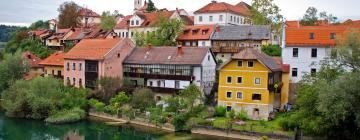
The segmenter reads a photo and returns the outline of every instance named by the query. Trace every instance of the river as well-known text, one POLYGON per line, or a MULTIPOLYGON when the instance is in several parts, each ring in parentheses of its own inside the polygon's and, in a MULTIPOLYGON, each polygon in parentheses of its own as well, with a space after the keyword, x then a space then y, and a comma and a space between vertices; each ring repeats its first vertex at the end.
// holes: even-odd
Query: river
POLYGON ((11 118, 4 116, 4 113, 0 112, 0 140, 115 140, 119 139, 124 140, 165 140, 169 139, 171 140, 175 139, 184 140, 208 140, 225 139, 223 138, 206 136, 202 135, 197 135, 185 133, 177 133, 167 132, 151 128, 147 128, 136 126, 125 125, 121 126, 115 126, 107 125, 101 121, 96 119, 92 119, 83 121, 77 123, 61 125, 54 125, 45 123, 39 120, 31 120, 11 118))

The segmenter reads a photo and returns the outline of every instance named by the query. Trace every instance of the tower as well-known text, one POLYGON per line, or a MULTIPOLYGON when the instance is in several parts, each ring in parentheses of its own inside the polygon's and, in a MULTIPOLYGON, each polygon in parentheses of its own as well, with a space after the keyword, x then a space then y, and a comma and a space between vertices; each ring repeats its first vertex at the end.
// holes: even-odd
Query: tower
POLYGON ((143 7, 144 5, 144 0, 134 0, 134 10, 137 10, 143 7))

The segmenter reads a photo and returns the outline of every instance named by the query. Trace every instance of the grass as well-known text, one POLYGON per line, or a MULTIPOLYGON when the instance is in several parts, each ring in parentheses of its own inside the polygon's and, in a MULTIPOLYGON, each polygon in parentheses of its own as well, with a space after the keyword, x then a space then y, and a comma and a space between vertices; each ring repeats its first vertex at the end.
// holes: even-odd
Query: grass
MULTIPOLYGON (((293 132, 289 131, 285 131, 280 127, 279 122, 282 117, 284 117, 284 114, 278 114, 276 118, 275 119, 271 121, 258 120, 254 120, 244 121, 247 122, 243 125, 232 124, 232 129, 239 130, 248 131, 252 131, 262 133, 271 133, 285 135, 292 136, 293 134, 293 132)), ((222 117, 217 117, 213 122, 213 127, 226 129, 227 125, 227 124, 230 120, 230 118, 222 117)), ((237 121, 236 119, 235 122, 237 121)))
POLYGON ((76 122, 81 120, 85 118, 86 116, 86 112, 83 110, 79 108, 73 108, 69 110, 64 110, 57 112, 50 116, 46 119, 45 120, 46 122, 56 124, 60 124, 76 122))

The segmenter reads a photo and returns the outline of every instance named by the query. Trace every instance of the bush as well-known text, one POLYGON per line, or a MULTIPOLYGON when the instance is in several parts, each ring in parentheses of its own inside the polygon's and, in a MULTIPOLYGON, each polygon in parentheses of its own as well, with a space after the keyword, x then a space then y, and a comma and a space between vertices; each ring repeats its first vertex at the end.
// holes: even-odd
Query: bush
POLYGON ((275 45, 266 45, 267 46, 263 46, 261 49, 261 51, 270 56, 281 56, 281 48, 279 46, 275 45))
POLYGON ((148 108, 155 106, 154 94, 153 93, 150 89, 146 88, 138 88, 133 92, 133 96, 131 98, 130 102, 131 106, 135 108, 136 109, 140 109, 140 111, 144 111, 147 107, 148 108))
POLYGON ((250 120, 250 119, 247 115, 247 114, 245 110, 242 110, 236 114, 235 118, 238 119, 245 121, 250 120))
POLYGON ((235 111, 233 110, 230 111, 226 113, 228 114, 226 114, 228 118, 233 119, 235 118, 235 111))
POLYGON ((105 111, 105 104, 95 99, 90 99, 89 101, 89 105, 95 109, 97 111, 101 112, 105 111))
POLYGON ((86 112, 83 110, 79 108, 73 108, 69 110, 64 110, 57 112, 53 114, 47 118, 46 117, 45 122, 56 124, 60 124, 76 122, 81 120, 85 118, 86 116, 86 112))
POLYGON ((219 117, 225 117, 226 113, 226 107, 224 106, 216 106, 215 108, 215 112, 214 116, 219 117))

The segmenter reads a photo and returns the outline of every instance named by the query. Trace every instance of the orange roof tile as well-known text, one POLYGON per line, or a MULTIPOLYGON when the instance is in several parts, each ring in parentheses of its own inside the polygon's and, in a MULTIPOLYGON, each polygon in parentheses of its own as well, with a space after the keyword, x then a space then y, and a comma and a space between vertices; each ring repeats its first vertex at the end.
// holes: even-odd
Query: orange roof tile
POLYGON ((119 43, 123 40, 122 39, 116 38, 112 39, 84 39, 82 40, 72 48, 69 52, 65 54, 64 58, 67 59, 78 59, 95 60, 99 60, 103 59, 106 53, 107 53, 119 43))
POLYGON ((218 2, 214 1, 216 2, 212 2, 205 6, 194 12, 195 14, 200 13, 208 13, 225 12, 231 12, 237 14, 239 14, 245 16, 249 16, 251 15, 249 6, 242 3, 236 4, 238 5, 233 5, 223 2, 218 2))
POLYGON ((26 60, 31 68, 34 68, 43 67, 38 64, 43 60, 41 59, 35 55, 28 51, 26 51, 22 53, 21 56, 22 59, 26 60))
POLYGON ((63 52, 56 52, 54 53, 39 63, 41 65, 57 66, 63 66, 64 64, 64 57, 65 53, 63 52))
POLYGON ((294 21, 287 21, 284 23, 288 26, 286 27, 300 27, 301 26, 300 21, 296 21, 298 20, 294 21))
POLYGON ((192 26, 186 26, 184 30, 183 34, 181 34, 178 38, 178 40, 209 40, 210 38, 210 37, 215 29, 216 25, 196 25, 192 26))
POLYGON ((360 26, 354 26, 334 25, 327 25, 325 26, 308 26, 294 27, 290 27, 286 28, 286 36, 285 40, 287 46, 335 46, 336 44, 336 40, 342 38, 345 32, 351 30, 355 29, 360 31, 360 26), (330 36, 331 32, 336 34, 336 39, 331 39, 330 36), (314 39, 310 39, 310 33, 314 33, 314 39))

